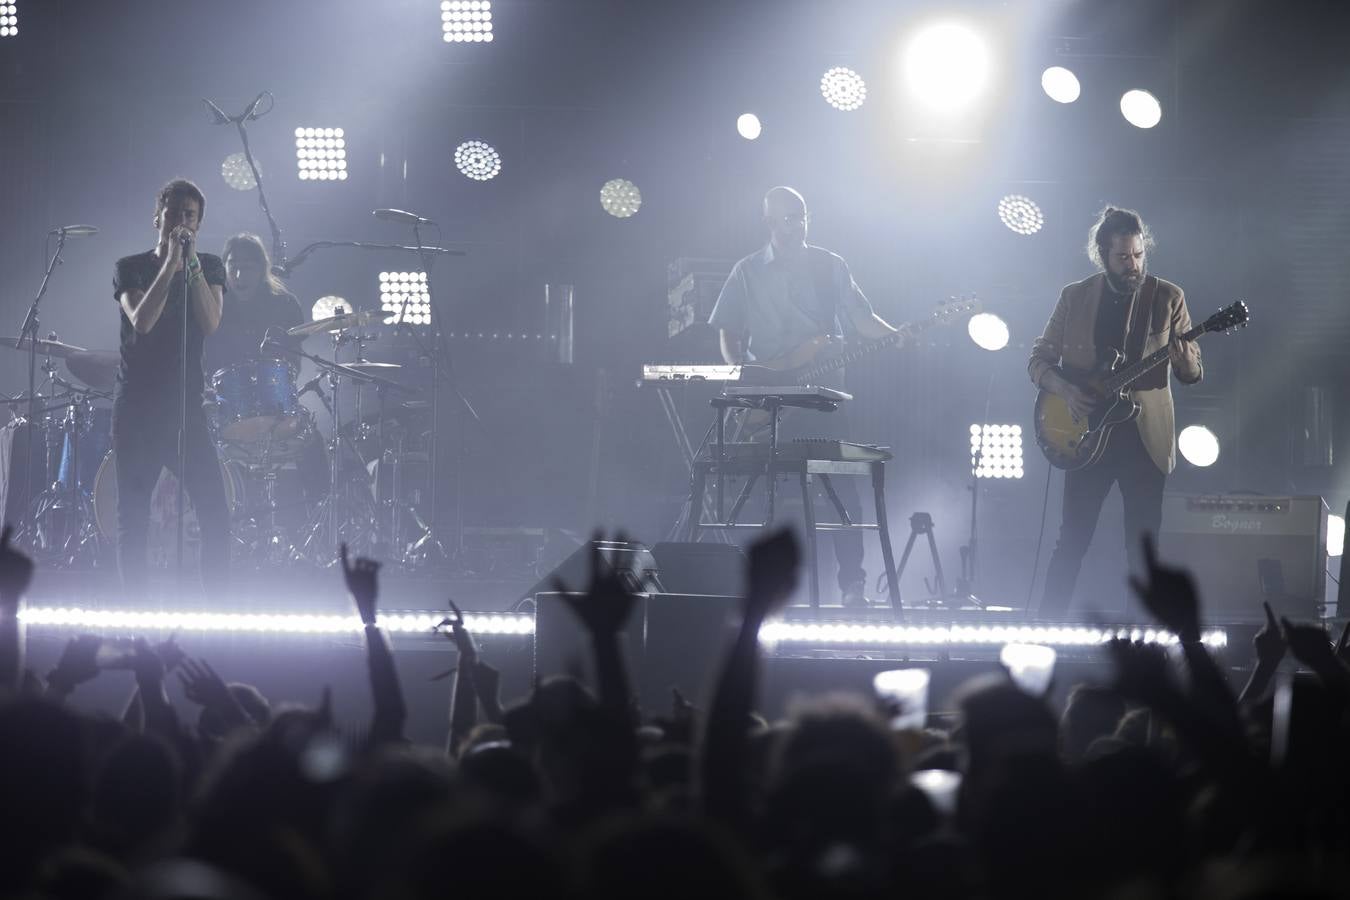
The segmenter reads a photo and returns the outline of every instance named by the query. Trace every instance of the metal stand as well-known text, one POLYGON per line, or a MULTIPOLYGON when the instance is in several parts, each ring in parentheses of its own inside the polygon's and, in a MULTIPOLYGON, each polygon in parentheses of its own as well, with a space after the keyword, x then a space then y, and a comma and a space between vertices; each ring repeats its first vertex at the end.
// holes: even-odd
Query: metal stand
POLYGON ((931 515, 925 512, 915 512, 910 518, 911 530, 895 573, 895 581, 892 586, 898 593, 898 580, 905 569, 917 537, 921 534, 926 536, 935 574, 933 583, 925 580, 925 588, 929 591, 930 599, 923 605, 945 605, 947 597, 945 579, 934 537, 934 525, 931 515))
MULTIPOLYGON (((61 264, 61 255, 67 236, 65 230, 59 230, 57 248, 48 263, 37 294, 26 315, 18 336, 20 347, 26 338, 29 342, 28 389, 28 402, 25 457, 25 502, 32 502, 32 465, 33 431, 38 403, 36 388, 37 335, 39 328, 38 310, 56 266, 61 264)), ((25 527, 31 523, 24 522, 25 527)))

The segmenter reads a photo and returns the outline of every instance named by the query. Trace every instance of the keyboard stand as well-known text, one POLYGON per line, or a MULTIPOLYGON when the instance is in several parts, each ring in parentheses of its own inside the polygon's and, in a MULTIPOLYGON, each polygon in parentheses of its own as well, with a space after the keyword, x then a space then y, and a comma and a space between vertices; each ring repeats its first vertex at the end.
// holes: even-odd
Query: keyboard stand
MULTIPOLYGON (((802 495, 805 523, 805 537, 811 609, 818 611, 820 607, 818 532, 876 531, 880 540, 891 608, 896 619, 903 618, 899 584, 886 513, 884 461, 795 458, 782 458, 778 441, 778 415, 783 407, 797 404, 780 402, 771 396, 755 404, 755 408, 768 410, 771 415, 768 459, 731 459, 726 456, 725 427, 727 410, 748 404, 719 396, 710 402, 716 410, 716 441, 709 456, 694 460, 686 540, 697 541, 705 529, 723 533, 735 529, 762 529, 773 524, 776 508, 776 480, 779 475, 796 476, 802 495), (876 524, 852 522, 830 480, 834 476, 869 476, 872 485, 876 524), (766 506, 764 522, 742 523, 737 520, 761 476, 766 479, 766 506), (820 522, 816 518, 814 490, 817 478, 840 521, 820 522), (703 521, 701 502, 710 476, 715 480, 715 521, 703 521), (726 476, 747 478, 729 511, 724 514, 726 476)), ((837 408, 838 400, 809 407, 828 411, 837 408)))

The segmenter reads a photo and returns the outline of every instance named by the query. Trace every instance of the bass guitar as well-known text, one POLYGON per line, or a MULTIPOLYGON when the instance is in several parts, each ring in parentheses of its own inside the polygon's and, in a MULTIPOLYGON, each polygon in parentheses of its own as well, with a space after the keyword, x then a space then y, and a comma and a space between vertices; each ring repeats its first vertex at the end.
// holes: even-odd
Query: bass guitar
POLYGON ((852 346, 831 335, 820 335, 804 342, 776 357, 741 366, 740 383, 751 385, 802 385, 815 384, 852 362, 888 348, 900 347, 929 328, 949 324, 959 317, 981 311, 981 301, 972 296, 952 299, 939 303, 928 316, 901 324, 895 332, 878 339, 852 346))
MULTIPOLYGON (((1052 466, 1067 470, 1076 470, 1092 465, 1102 456, 1113 428, 1136 418, 1141 408, 1129 394, 1131 385, 1147 373, 1169 361, 1169 348, 1164 346, 1142 359, 1121 369, 1125 356, 1115 349, 1098 367, 1088 370, 1063 369, 1064 377, 1093 396, 1096 402, 1091 412, 1085 418, 1075 415, 1064 398, 1043 389, 1039 391, 1035 402, 1034 421, 1036 441, 1052 466)), ((1248 310, 1244 302, 1238 301, 1220 310, 1182 336, 1189 341, 1211 332, 1227 332, 1248 324, 1248 310)))

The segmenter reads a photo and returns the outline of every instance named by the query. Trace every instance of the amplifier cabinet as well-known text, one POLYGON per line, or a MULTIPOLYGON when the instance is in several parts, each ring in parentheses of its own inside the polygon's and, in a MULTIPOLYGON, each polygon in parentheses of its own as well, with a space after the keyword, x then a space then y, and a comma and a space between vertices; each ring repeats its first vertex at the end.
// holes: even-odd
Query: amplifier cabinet
POLYGON ((1319 616, 1325 598, 1327 557, 1326 544, 1328 509, 1321 496, 1190 495, 1170 494, 1164 496, 1160 548, 1162 558, 1187 566, 1195 577, 1205 617, 1211 621, 1263 621, 1262 600, 1269 601, 1276 614, 1307 620, 1319 616))

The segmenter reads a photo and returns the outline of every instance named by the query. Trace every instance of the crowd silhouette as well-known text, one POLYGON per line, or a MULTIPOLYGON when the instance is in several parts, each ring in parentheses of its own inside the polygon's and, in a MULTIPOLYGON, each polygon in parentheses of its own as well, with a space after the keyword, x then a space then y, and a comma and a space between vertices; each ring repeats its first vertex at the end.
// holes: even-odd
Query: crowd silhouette
POLYGON ((309 703, 279 702, 190 655, 190 639, 112 645, 96 636, 76 636, 45 676, 26 669, 19 612, 34 564, 10 544, 8 528, 0 539, 0 792, 8 824, 0 848, 0 895, 37 898, 259 898, 263 900, 489 898, 1007 898, 1338 897, 1346 894, 1350 806, 1346 775, 1350 653, 1318 626, 1268 618, 1255 640, 1255 664, 1240 692, 1200 639, 1203 610, 1191 578, 1145 548, 1149 571, 1132 584, 1155 623, 1181 638, 1177 650, 1119 640, 1109 644, 1110 677, 1074 687, 1062 712, 1003 677, 967 684, 948 727, 895 730, 885 706, 873 697, 826 695, 798 704, 785 720, 768 722, 755 711, 762 661, 758 630, 792 595, 801 563, 796 540, 787 530, 765 537, 749 551, 746 593, 710 697, 685 697, 676 689, 666 710, 638 709, 619 637, 636 600, 597 559, 587 589, 566 599, 589 638, 596 683, 546 676, 524 698, 499 698, 497 673, 456 610, 447 627, 458 654, 444 746, 417 746, 404 739, 406 712, 394 650, 378 626, 379 563, 342 556, 345 587, 363 623, 374 715, 363 727, 334 721, 330 695, 316 684, 309 703), (108 669, 110 646, 136 686, 121 718, 74 712, 66 699, 108 669))

